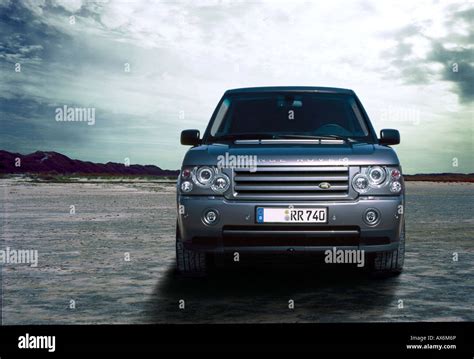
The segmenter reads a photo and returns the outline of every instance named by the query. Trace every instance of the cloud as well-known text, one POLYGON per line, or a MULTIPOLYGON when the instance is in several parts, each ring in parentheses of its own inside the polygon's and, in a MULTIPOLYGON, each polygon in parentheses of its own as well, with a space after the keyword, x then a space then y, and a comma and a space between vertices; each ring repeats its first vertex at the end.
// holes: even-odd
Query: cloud
POLYGON ((474 25, 474 6, 470 5, 456 4, 446 8, 445 17, 442 23, 445 33, 441 36, 432 36, 432 30, 435 24, 431 21, 410 24, 390 34, 395 39, 395 45, 381 54, 389 60, 392 67, 384 71, 389 76, 399 76, 407 84, 429 84, 440 80, 449 83, 453 92, 458 95, 460 103, 465 104, 474 102, 474 25))
POLYGON ((40 54, 43 49, 42 45, 29 45, 25 44, 23 39, 17 35, 13 35, 11 36, 7 36, 3 38, 3 44, 0 44, 0 59, 12 63, 35 63, 37 64, 41 62, 40 54))
POLYGON ((46 1, 44 0, 23 0, 19 2, 25 7, 31 11, 34 15, 39 16, 43 15, 43 9, 46 5, 46 1))
POLYGON ((53 7, 61 7, 65 10, 72 13, 79 11, 83 5, 86 1, 78 0, 52 0, 51 3, 53 7))
POLYGON ((458 95, 461 103, 469 103, 474 102, 474 47, 461 45, 453 49, 448 49, 442 44, 444 43, 434 41, 432 49, 428 56, 428 60, 442 65, 442 68, 439 74, 442 80, 450 82, 454 85, 454 90, 458 95))

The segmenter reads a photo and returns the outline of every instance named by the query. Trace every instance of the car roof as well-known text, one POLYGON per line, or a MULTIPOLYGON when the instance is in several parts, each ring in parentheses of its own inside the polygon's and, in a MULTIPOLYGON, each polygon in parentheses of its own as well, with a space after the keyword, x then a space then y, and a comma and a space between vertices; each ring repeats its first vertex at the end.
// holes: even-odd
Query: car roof
POLYGON ((237 94, 254 93, 277 92, 318 92, 323 93, 346 94, 355 94, 351 89, 338 88, 330 87, 322 87, 300 86, 277 86, 275 87, 254 87, 242 88, 230 89, 225 92, 225 94, 237 94))

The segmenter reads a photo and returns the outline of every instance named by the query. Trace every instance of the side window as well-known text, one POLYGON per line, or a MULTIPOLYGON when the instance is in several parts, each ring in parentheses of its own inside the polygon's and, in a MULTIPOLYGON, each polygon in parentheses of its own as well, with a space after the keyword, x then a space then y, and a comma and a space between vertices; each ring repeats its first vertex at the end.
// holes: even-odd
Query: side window
POLYGON ((211 136, 215 136, 222 124, 222 122, 230 106, 230 100, 228 99, 224 99, 217 113, 210 131, 211 136))

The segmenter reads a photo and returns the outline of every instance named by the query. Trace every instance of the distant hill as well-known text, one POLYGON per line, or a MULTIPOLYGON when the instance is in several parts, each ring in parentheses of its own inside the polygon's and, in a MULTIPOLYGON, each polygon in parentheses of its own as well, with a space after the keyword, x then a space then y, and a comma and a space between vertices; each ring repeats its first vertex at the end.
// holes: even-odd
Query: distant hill
POLYGON ((465 174, 455 173, 436 173, 434 174, 425 174, 405 175, 403 176, 406 181, 425 181, 446 182, 474 182, 474 173, 465 174))
POLYGON ((140 175, 147 176, 171 176, 176 177, 180 171, 174 170, 166 170, 154 165, 134 165, 126 166, 120 163, 109 162, 105 164, 91 162, 72 159, 60 153, 49 151, 39 151, 26 155, 0 150, 0 173, 8 174, 23 173, 31 173, 71 175, 73 174, 80 175, 132 175, 136 176, 140 175), (21 166, 16 168, 15 162, 18 157, 21 161, 21 166))

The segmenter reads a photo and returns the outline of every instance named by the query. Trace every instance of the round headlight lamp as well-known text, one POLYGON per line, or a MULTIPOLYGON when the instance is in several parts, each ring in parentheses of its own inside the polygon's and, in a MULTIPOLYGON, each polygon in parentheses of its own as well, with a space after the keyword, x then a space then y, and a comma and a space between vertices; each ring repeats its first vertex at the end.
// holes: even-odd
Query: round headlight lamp
POLYGON ((356 191, 360 193, 364 193, 368 190, 369 186, 369 181, 368 177, 364 174, 356 174, 358 175, 354 176, 352 183, 353 187, 356 191))
POLYGON ((204 186, 209 186, 212 182, 214 180, 215 174, 215 170, 212 168, 208 166, 203 166, 198 168, 196 172, 195 177, 198 183, 204 186))
POLYGON ((378 186, 382 184, 385 180, 387 176, 387 174, 384 168, 379 166, 375 166, 373 167, 369 167, 367 171, 368 176, 370 184, 373 185, 378 186))
POLYGON ((218 174, 214 179, 210 188, 214 191, 218 193, 224 193, 228 189, 230 185, 230 181, 229 177, 223 174, 218 174))

